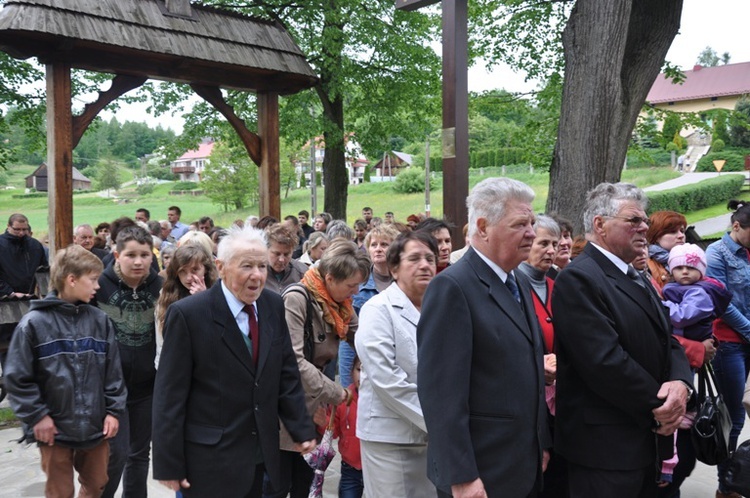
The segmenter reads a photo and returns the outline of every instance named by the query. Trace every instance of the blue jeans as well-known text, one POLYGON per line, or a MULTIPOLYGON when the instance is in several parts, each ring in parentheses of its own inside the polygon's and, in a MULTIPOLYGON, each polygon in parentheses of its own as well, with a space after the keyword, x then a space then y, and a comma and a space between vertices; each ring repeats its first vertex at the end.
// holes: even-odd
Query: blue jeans
POLYGON ((148 396, 139 400, 127 401, 127 411, 119 421, 119 429, 117 434, 110 442, 110 459, 108 467, 109 480, 102 496, 106 498, 113 498, 122 478, 123 482, 122 498, 139 497, 146 497, 151 437, 152 407, 152 397, 148 396))
MULTIPOLYGON (((716 377, 718 389, 722 395, 729 411, 732 421, 732 428, 730 434, 730 447, 732 451, 736 448, 738 436, 742 430, 746 414, 742 402, 746 380, 750 371, 750 344, 724 342, 719 345, 715 358, 712 363, 716 377)), ((719 484, 719 491, 728 492, 724 487, 723 480, 728 469, 728 460, 717 465, 719 484)))
POLYGON ((347 388, 353 383, 351 373, 356 353, 353 347, 349 345, 346 341, 341 341, 339 348, 338 363, 340 382, 343 387, 347 388))
POLYGON ((364 490, 363 477, 362 470, 359 470, 342 461, 341 466, 341 476, 339 486, 339 498, 361 498, 364 490))

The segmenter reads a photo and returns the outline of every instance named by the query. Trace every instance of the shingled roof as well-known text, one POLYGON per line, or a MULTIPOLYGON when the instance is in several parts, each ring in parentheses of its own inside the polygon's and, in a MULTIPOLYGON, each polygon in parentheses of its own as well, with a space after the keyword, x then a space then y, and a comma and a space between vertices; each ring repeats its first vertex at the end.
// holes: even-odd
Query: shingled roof
POLYGON ((734 96, 750 94, 750 62, 730 64, 713 67, 705 67, 697 66, 692 70, 685 71, 685 81, 681 84, 674 84, 662 74, 658 76, 647 97, 646 101, 651 104, 657 104, 726 96, 734 96))
POLYGON ((271 91, 283 94, 292 93, 314 85, 318 79, 302 53, 282 24, 185 2, 187 16, 168 10, 164 0, 7 0, 0 14, 0 49, 18 58, 37 57, 43 62, 48 59, 69 62, 72 67, 121 74, 146 75, 150 78, 253 91, 271 91))

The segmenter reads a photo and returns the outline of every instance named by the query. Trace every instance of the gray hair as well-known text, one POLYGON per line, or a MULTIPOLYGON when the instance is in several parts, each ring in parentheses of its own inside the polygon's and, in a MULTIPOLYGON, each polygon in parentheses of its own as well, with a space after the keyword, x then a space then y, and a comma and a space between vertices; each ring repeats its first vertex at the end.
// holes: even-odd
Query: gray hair
POLYGON ((519 181, 508 178, 488 178, 477 184, 472 190, 466 200, 468 209, 469 226, 468 235, 471 239, 476 232, 477 228, 477 220, 485 217, 490 225, 495 225, 504 217, 506 204, 510 201, 514 200, 526 203, 531 203, 535 196, 534 191, 527 185, 519 181))
POLYGON ((559 225, 553 218, 549 216, 544 214, 536 215, 535 221, 533 227, 536 233, 539 229, 545 230, 553 236, 559 238, 561 237, 561 229, 559 225))
POLYGON ((159 220, 160 227, 163 228, 167 228, 171 230, 173 228, 171 223, 167 220, 159 220))
POLYGON ((79 224, 81 225, 77 225, 74 229, 73 234, 74 237, 78 235, 78 231, 81 229, 86 228, 90 229, 92 232, 93 234, 94 230, 93 227, 89 224, 79 224))
POLYGON ((303 253, 307 253, 311 250, 318 246, 318 245, 324 241, 328 242, 329 240, 327 236, 322 232, 312 232, 310 236, 307 241, 304 242, 303 247, 303 253))
POLYGON ((337 219, 332 221, 327 225, 326 234, 330 240, 337 238, 342 238, 348 240, 353 240, 355 236, 355 233, 353 229, 347 225, 346 221, 337 219))
POLYGON ((617 215, 623 203, 628 202, 635 202, 645 211, 648 204, 648 200, 644 192, 633 184, 627 183, 609 183, 605 182, 598 185, 588 192, 586 198, 586 204, 583 215, 584 231, 588 234, 593 233, 593 221, 596 216, 602 216, 613 217, 617 215))
POLYGON ((226 234, 221 240, 218 245, 217 252, 217 259, 227 263, 235 257, 239 245, 256 243, 265 248, 267 247, 267 239, 264 231, 251 227, 246 227, 242 228, 233 226, 226 230, 226 234))

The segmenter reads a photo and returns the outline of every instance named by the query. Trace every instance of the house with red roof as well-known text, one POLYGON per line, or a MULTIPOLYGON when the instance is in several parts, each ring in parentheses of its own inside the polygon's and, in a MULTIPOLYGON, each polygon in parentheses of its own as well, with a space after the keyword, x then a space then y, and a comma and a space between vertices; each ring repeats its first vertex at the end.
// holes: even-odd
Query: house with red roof
POLYGON ((178 176, 180 181, 185 181, 200 182, 205 165, 209 162, 209 159, 214 147, 215 142, 211 140, 206 140, 199 145, 198 149, 190 150, 171 163, 170 167, 172 173, 178 176))
POLYGON ((659 75, 653 85, 646 99, 647 103, 656 108, 679 112, 699 112, 714 109, 724 109, 733 110, 738 100, 744 95, 750 94, 750 62, 746 62, 712 67, 695 66, 692 70, 684 71, 685 81, 680 84, 675 84, 663 74, 659 75))

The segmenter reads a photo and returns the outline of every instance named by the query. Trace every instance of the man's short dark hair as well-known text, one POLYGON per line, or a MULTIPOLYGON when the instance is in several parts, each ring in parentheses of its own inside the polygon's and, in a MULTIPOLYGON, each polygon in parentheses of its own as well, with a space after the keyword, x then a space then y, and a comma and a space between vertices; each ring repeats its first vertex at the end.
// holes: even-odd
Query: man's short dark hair
POLYGON ((18 213, 14 213, 9 217, 8 226, 12 226, 14 222, 24 222, 28 224, 28 219, 25 215, 18 213))
POLYGON ((122 228, 119 232, 116 239, 116 247, 118 252, 123 251, 127 243, 131 241, 135 241, 139 244, 147 245, 151 248, 153 248, 153 240, 151 235, 144 229, 137 225, 122 228))
POLYGON ((96 232, 97 236, 102 229, 110 230, 110 223, 104 222, 102 222, 97 225, 95 229, 95 234, 96 232))
POLYGON ((120 231, 128 227, 137 226, 135 221, 131 218, 127 217, 122 217, 113 221, 110 225, 110 239, 113 241, 117 241, 117 238, 120 231))
POLYGON ((394 216, 394 213, 390 211, 388 211, 384 213, 386 214, 384 215, 389 215, 394 216))
POLYGON ((210 227, 214 227, 214 223, 211 217, 207 216, 203 216, 205 217, 201 217, 198 221, 199 224, 202 224, 209 223, 210 227))
POLYGON ((298 226, 299 225, 299 221, 297 217, 293 215, 289 215, 285 217, 284 218, 285 221, 291 221, 294 226, 298 226))
POLYGON ((310 217, 310 215, 308 211, 306 210, 302 210, 298 212, 298 216, 304 216, 309 219, 310 217))
POLYGON ((431 234, 433 234, 438 231, 442 229, 446 229, 450 232, 454 228, 453 224, 444 220, 439 219, 431 217, 423 220, 416 226, 415 230, 419 230, 426 231, 431 234))
POLYGON ((147 219, 148 220, 150 220, 150 212, 148 209, 144 208, 140 208, 136 210, 136 213, 143 213, 147 219))
POLYGON ((178 216, 181 216, 181 209, 177 206, 170 206, 168 209, 168 211, 175 211, 178 216))
POLYGON ((372 211, 372 208, 370 207, 364 207, 363 206, 362 211, 372 211))

